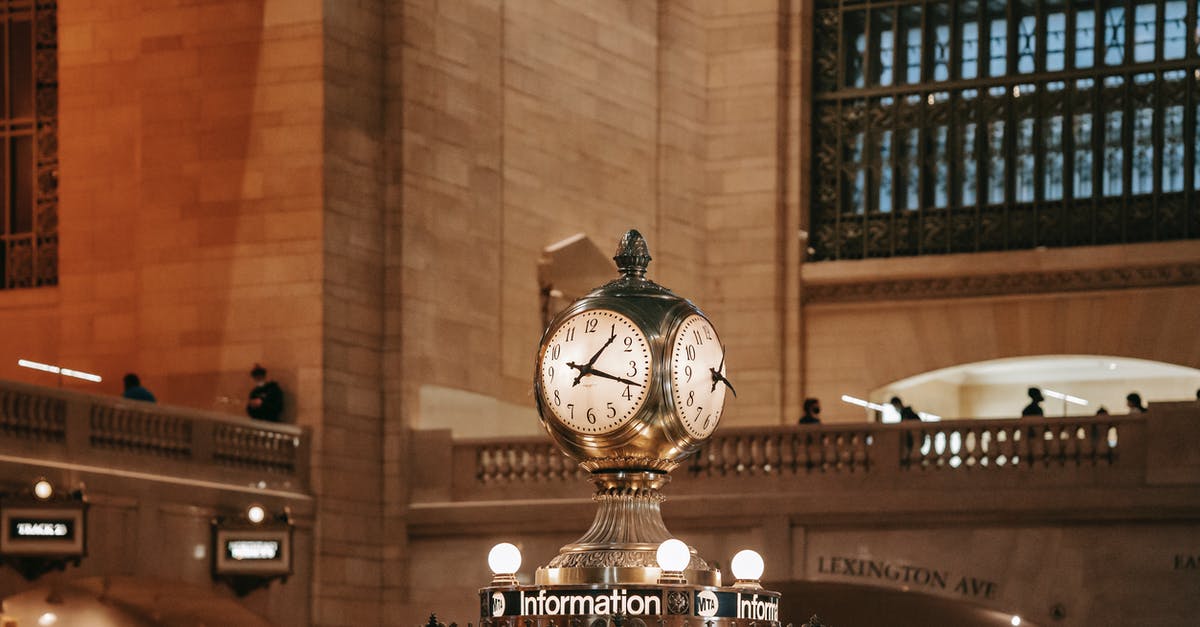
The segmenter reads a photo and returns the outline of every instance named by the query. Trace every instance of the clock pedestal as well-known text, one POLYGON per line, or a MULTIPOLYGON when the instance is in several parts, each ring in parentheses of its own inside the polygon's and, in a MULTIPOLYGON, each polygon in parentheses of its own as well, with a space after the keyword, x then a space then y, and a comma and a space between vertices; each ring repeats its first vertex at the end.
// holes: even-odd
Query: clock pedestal
MULTIPOLYGON (((662 574, 656 559, 656 550, 662 542, 672 537, 662 519, 660 505, 665 499, 660 488, 671 479, 666 473, 643 471, 604 471, 594 473, 591 478, 597 489, 592 499, 598 504, 598 511, 590 529, 578 540, 564 547, 548 566, 537 569, 536 583, 540 585, 560 584, 609 583, 654 584, 662 574)), ((703 585, 720 585, 720 573, 710 567, 690 546, 691 560, 683 575, 690 582, 703 585)))

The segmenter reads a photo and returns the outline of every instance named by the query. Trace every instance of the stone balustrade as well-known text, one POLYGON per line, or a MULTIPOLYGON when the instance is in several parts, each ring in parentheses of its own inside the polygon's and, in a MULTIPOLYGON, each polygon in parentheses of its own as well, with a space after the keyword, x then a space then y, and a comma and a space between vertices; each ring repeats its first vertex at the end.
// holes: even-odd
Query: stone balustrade
POLYGON ((216 413, 34 386, 0 380, 0 458, 10 462, 43 463, 64 467, 129 471, 176 476, 222 484, 245 485, 304 493, 308 492, 308 431, 295 426, 254 421, 216 413))

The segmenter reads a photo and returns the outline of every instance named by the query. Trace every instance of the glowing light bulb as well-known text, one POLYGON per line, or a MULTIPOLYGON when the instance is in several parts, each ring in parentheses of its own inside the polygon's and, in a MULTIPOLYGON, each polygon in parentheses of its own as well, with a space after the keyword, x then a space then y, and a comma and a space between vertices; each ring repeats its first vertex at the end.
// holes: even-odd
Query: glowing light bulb
POLYGON ((39 479, 34 485, 33 491, 36 497, 42 500, 48 499, 53 493, 53 487, 51 483, 44 479, 39 479))
POLYGON ((515 574, 518 570, 522 561, 521 551, 515 545, 505 542, 494 545, 487 556, 489 566, 495 575, 508 575, 515 574))
POLYGON ((56 614, 52 612, 46 612, 39 616, 37 620, 38 625, 42 626, 46 626, 53 625, 57 622, 58 618, 56 614))
POLYGON ((255 524, 261 523, 265 518, 266 514, 265 509, 261 506, 256 504, 248 507, 246 514, 248 520, 255 524))
POLYGON ((1019 626, 1021 623, 1021 618, 1018 616, 1014 615, 1011 619, 1011 624, 1015 627, 1019 626))
POLYGON ((750 549, 745 549, 735 554, 730 563, 730 567, 736 579, 748 581, 755 581, 760 579, 764 571, 764 562, 760 554, 750 549))
POLYGON ((686 544, 679 540, 672 538, 661 543, 656 552, 656 559, 661 569, 665 571, 681 572, 686 568, 690 561, 690 551, 686 544))

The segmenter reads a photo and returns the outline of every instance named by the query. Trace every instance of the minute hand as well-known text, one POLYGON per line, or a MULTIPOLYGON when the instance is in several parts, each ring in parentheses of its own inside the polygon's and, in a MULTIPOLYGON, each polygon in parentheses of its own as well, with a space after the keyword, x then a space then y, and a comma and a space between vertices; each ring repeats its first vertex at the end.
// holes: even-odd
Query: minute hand
POLYGON ((596 376, 613 380, 630 385, 641 387, 641 384, 635 382, 624 378, 612 375, 594 368, 592 368, 589 373, 596 376))

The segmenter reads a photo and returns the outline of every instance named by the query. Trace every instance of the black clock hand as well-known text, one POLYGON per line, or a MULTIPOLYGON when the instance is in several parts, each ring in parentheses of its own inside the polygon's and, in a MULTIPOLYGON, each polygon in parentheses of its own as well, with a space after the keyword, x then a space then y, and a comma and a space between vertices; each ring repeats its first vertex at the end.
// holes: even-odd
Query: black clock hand
POLYGON ((601 346, 591 358, 587 364, 580 365, 569 361, 566 365, 579 371, 572 384, 573 387, 579 384, 583 376, 594 373, 593 366, 603 352, 616 338, 615 328, 610 330, 611 334, 609 338, 603 346, 601 346))
POLYGON ((710 392, 715 391, 717 383, 722 382, 728 387, 735 397, 737 396, 736 391, 729 380, 722 374, 723 367, 725 356, 725 348, 722 344, 722 357, 719 365, 716 369, 710 368, 710 372, 712 373, 712 385, 710 392))
POLYGON ((589 373, 596 376, 613 380, 630 385, 641 387, 641 384, 635 382, 630 380, 612 375, 594 368, 591 368, 589 373))

